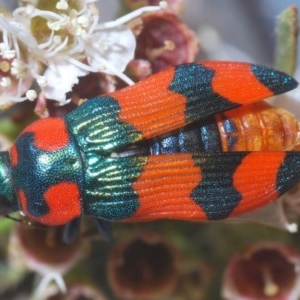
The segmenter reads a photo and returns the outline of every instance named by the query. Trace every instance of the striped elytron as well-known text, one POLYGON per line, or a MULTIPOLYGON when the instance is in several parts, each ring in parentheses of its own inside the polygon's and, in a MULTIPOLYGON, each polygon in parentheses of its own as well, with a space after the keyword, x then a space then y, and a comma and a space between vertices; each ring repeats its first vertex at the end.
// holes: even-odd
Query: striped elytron
MULTIPOLYGON (((152 76, 134 85, 107 95, 91 99, 64 117, 43 119, 32 124, 22 132, 9 153, 3 152, 0 156, 0 200, 2 214, 20 210, 37 221, 49 225, 65 224, 83 214, 110 221, 133 221, 169 218, 191 220, 208 220, 224 218, 250 211, 271 202, 294 185, 300 177, 300 152, 290 151, 295 137, 288 134, 284 140, 278 131, 278 144, 275 130, 270 129, 271 134, 261 133, 254 128, 261 121, 247 122, 254 125, 252 132, 241 133, 239 122, 243 118, 229 119, 236 114, 227 110, 246 105, 245 111, 249 120, 257 114, 257 108, 251 104, 273 95, 283 93, 296 87, 297 83, 293 78, 281 72, 264 67, 246 63, 214 62, 204 62, 196 64, 187 64, 172 68, 152 76), (255 141, 247 145, 241 140, 254 135, 255 141)), ((298 124, 292 120, 292 130, 298 134, 298 124)))

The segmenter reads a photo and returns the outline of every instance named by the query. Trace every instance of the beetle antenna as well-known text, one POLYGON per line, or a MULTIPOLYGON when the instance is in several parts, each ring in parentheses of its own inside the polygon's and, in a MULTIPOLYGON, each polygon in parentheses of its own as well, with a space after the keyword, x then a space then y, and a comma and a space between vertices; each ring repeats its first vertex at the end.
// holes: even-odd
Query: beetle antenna
POLYGON ((4 217, 13 221, 23 224, 30 226, 33 224, 28 220, 21 219, 8 215, 4 215, 4 217))
POLYGON ((32 228, 36 228, 42 230, 46 230, 46 226, 45 228, 42 224, 34 223, 28 219, 20 219, 7 214, 2 216, 4 217, 20 224, 23 224, 32 228))
POLYGON ((9 215, 4 215, 3 217, 11 220, 19 223, 23 223, 24 222, 20 219, 13 217, 9 215))

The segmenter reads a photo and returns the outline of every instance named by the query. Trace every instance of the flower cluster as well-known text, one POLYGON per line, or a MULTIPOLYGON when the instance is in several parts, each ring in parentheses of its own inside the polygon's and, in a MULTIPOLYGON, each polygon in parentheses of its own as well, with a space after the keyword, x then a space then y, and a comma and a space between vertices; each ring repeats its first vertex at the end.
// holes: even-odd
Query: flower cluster
POLYGON ((266 299, 271 300, 282 300, 299 299, 300 289, 299 283, 300 279, 299 269, 300 263, 300 255, 297 249, 283 243, 275 242, 258 242, 248 246, 240 252, 235 254, 230 260, 225 270, 222 287, 222 293, 223 299, 237 300, 262 300, 266 299))
POLYGON ((104 23, 99 23, 99 12, 95 4, 96 0, 59 0, 55 1, 39 0, 24 0, 22 5, 13 11, 12 16, 0 15, 0 30, 2 34, 2 39, 0 45, 0 106, 12 102, 18 102, 26 99, 33 100, 37 97, 37 92, 30 88, 34 82, 46 98, 56 100, 63 104, 67 102, 66 95, 78 81, 79 77, 84 76, 92 72, 102 72, 114 75, 129 84, 134 83, 123 72, 128 63, 134 56, 136 44, 136 38, 127 25, 128 22, 144 13, 160 10, 166 4, 162 1, 160 6, 149 6, 138 9, 120 18, 110 22, 104 23))

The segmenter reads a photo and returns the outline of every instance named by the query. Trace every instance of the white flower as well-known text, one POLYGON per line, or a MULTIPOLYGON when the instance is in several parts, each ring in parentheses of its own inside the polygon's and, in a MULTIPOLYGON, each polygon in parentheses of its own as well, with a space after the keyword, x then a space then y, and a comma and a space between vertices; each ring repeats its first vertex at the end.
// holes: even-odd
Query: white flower
POLYGON ((58 101, 62 104, 69 103, 65 96, 66 91, 70 91, 74 84, 78 83, 78 77, 82 76, 87 75, 88 72, 80 68, 73 64, 71 64, 63 60, 61 61, 57 60, 51 65, 46 70, 43 77, 44 81, 39 83, 42 83, 41 87, 43 91, 46 98, 49 99, 53 99, 58 101), (61 87, 63 83, 63 88, 61 87))
MULTIPOLYGON (((35 79, 41 90, 47 98, 57 100, 63 104, 67 102, 65 95, 78 81, 78 77, 83 76, 91 72, 103 72, 117 76, 128 84, 133 84, 130 78, 123 73, 128 63, 133 59, 136 45, 135 37, 131 30, 126 26, 128 22, 146 12, 161 9, 164 5, 144 7, 113 21, 105 23, 98 23, 99 19, 98 11, 95 5, 96 0, 79 0, 70 2, 63 0, 53 1, 53 8, 49 10, 44 10, 45 1, 40 0, 36 1, 26 1, 24 6, 17 8, 13 13, 13 18, 8 18, 0 14, 0 29, 3 35, 3 42, 0 46, 0 74, 1 72, 1 55, 3 60, 8 60, 11 67, 9 76, 14 76, 14 80, 18 80, 18 91, 13 98, 6 100, 21 101, 27 98, 20 96, 25 92, 23 88, 24 78, 35 79), (20 54, 26 49, 25 55, 20 54)), ((11 78, 3 75, 0 79, 0 90, 9 87, 11 78)), ((0 97, 0 104, 6 101, 0 97)), ((29 92, 30 97, 34 95, 29 92)))
POLYGON ((91 67, 112 75, 116 75, 123 80, 129 84, 131 84, 131 80, 122 73, 125 69, 127 65, 133 58, 136 45, 136 40, 133 34, 126 26, 120 25, 115 28, 105 29, 100 29, 94 32, 93 39, 87 40, 88 47, 86 47, 85 51, 88 63, 91 67))
MULTIPOLYGON (((32 84, 34 79, 30 72, 25 72, 25 60, 27 60, 25 50, 20 46, 16 37, 15 38, 16 28, 10 24, 4 16, 0 14, 0 28, 2 32, 2 40, 0 44, 0 107, 12 102, 19 102, 27 99, 27 97, 22 95, 29 89, 32 84)), ((31 65, 31 70, 34 70, 38 68, 37 64, 34 60, 31 65)))

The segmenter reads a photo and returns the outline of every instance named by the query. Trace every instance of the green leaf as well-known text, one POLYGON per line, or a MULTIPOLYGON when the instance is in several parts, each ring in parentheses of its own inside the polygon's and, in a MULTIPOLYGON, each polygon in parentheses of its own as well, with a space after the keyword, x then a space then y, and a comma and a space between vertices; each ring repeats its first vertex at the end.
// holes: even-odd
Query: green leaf
POLYGON ((275 54, 275 67, 280 70, 285 72, 293 76, 295 70, 297 59, 298 28, 298 10, 296 6, 291 6, 280 13, 277 19, 276 30, 276 37, 277 35, 275 54))

